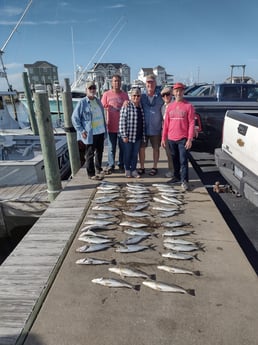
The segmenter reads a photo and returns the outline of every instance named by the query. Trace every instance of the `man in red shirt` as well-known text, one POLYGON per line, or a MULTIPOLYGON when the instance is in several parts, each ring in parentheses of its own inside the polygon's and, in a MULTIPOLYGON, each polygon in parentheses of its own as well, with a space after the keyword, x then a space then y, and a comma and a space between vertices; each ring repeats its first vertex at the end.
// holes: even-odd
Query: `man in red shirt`
POLYGON ((119 147, 119 158, 118 165, 121 172, 124 171, 123 148, 123 144, 122 139, 118 137, 119 127, 120 111, 124 101, 129 100, 128 94, 121 90, 121 76, 116 74, 112 78, 112 89, 105 92, 102 97, 101 101, 106 112, 106 122, 108 134, 108 167, 104 170, 108 173, 112 173, 115 168, 115 161, 117 142, 119 147))
POLYGON ((175 98, 175 101, 168 105, 166 110, 163 128, 161 145, 165 148, 167 138, 170 149, 174 168, 174 177, 167 183, 175 183, 181 181, 181 185, 184 190, 188 190, 188 184, 189 180, 188 171, 188 150, 190 150, 192 146, 192 142, 195 132, 195 114, 194 107, 183 98, 185 86, 181 83, 176 83, 173 87, 173 94, 175 98))

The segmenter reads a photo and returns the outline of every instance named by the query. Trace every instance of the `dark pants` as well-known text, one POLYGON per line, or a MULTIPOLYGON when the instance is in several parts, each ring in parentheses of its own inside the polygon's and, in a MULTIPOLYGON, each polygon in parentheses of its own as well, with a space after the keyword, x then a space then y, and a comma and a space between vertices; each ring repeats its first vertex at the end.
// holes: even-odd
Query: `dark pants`
POLYGON ((177 141, 168 140, 168 142, 172 158, 174 169, 174 176, 183 182, 188 182, 189 178, 188 171, 188 152, 185 147, 186 139, 182 139, 177 141))
POLYGON ((85 145, 86 147, 85 154, 86 166, 86 170, 89 177, 95 176, 95 168, 97 173, 101 171, 102 161, 104 146, 104 132, 103 134, 93 135, 93 144, 89 144, 85 145))

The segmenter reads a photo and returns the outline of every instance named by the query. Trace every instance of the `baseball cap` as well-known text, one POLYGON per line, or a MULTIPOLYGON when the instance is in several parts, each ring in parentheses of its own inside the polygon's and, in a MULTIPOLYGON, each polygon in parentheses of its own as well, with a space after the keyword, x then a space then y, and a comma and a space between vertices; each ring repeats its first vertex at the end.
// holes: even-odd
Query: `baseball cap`
POLYGON ((185 85, 183 83, 177 82, 179 83, 175 83, 173 86, 173 90, 178 89, 180 88, 185 89, 185 85))
POLYGON ((156 81, 156 78, 154 74, 150 74, 146 76, 146 82, 151 81, 156 81))
POLYGON ((89 87, 95 86, 96 88, 96 85, 94 81, 88 81, 86 84, 86 88, 91 88, 89 87))

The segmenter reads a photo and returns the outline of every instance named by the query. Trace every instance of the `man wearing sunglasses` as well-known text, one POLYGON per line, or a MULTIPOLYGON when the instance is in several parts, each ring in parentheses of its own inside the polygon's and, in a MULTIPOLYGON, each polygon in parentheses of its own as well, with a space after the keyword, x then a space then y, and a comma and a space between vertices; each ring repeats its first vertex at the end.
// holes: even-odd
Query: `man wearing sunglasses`
POLYGON ((87 174, 90 179, 97 180, 103 179, 102 168, 102 161, 104 146, 104 141, 106 134, 106 126, 104 113, 104 109, 101 102, 96 96, 96 86, 94 81, 90 81, 86 83, 86 97, 79 101, 72 115, 72 123, 77 132, 77 140, 82 141, 85 145, 85 163, 87 174))

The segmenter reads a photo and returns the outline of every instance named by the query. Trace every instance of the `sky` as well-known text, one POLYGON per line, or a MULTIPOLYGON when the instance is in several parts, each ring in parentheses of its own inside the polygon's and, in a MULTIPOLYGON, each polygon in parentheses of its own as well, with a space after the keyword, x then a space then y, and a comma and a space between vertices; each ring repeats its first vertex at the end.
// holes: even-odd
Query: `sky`
MULTIPOLYGON (((22 74, 25 70, 23 64, 32 64, 41 59, 58 66, 59 80, 62 86, 64 78, 69 78, 70 82, 74 82, 74 73, 76 66, 89 69, 97 62, 125 63, 131 68, 131 81, 136 79, 141 68, 152 68, 159 65, 165 68, 167 73, 174 75, 174 80, 188 84, 199 82, 223 82, 231 73, 231 65, 246 65, 245 74, 258 81, 258 0, 97 0, 33 0, 29 10, 5 47, 2 56, 10 84, 19 91, 23 90, 22 74)), ((1 51, 30 1, 26 0, 0 0, 0 49, 1 51)), ((234 75, 242 75, 242 68, 233 68, 234 75)))

